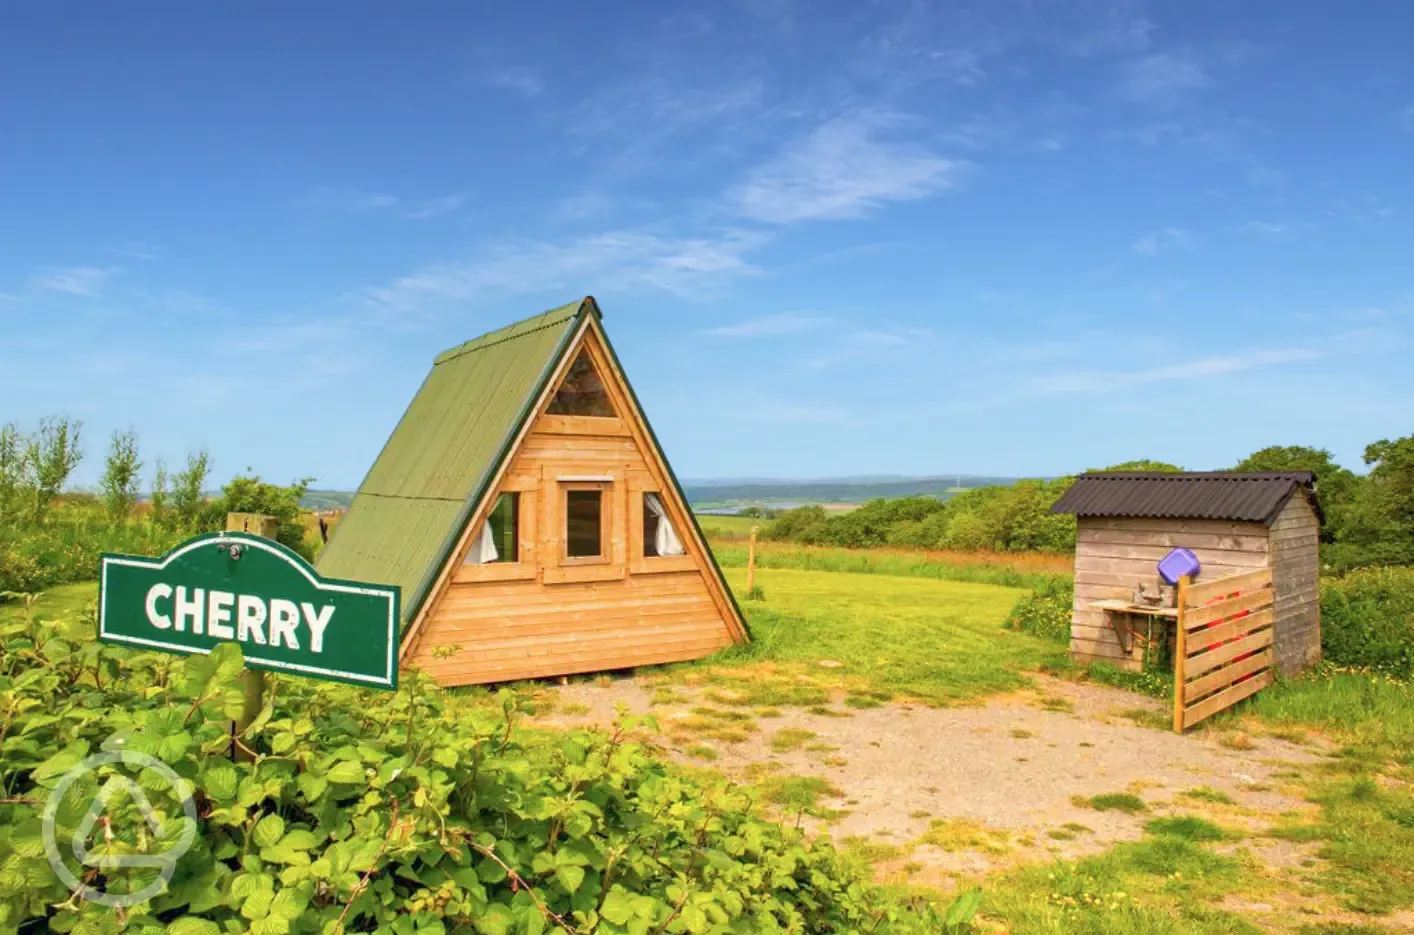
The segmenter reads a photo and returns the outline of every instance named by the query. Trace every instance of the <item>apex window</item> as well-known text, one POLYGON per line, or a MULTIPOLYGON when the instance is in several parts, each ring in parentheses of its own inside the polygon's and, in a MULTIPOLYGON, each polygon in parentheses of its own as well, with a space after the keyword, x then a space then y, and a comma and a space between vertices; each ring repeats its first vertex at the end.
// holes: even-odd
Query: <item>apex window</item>
POLYGON ((586 351, 581 348, 547 410, 548 414, 582 416, 615 417, 616 412, 599 375, 586 351))

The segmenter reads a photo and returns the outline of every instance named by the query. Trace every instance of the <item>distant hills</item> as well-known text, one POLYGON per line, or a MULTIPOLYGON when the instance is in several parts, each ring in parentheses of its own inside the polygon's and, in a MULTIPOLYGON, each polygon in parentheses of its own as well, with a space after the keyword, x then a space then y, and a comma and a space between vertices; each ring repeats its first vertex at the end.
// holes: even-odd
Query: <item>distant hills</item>
POLYGON ((884 475, 855 476, 830 479, 806 479, 800 480, 758 479, 683 481, 684 491, 691 505, 698 509, 727 509, 755 505, 780 507, 816 503, 861 503, 869 499, 914 496, 931 496, 946 498, 968 488, 1013 484, 1018 478, 986 475, 953 474, 927 477, 884 475))
MULTIPOLYGON (((822 479, 801 479, 739 478, 683 481, 683 488, 689 502, 695 509, 732 510, 748 506, 787 507, 815 503, 861 503, 870 499, 912 496, 933 496, 945 499, 964 489, 987 486, 1010 485, 1019 478, 987 475, 954 474, 923 477, 892 475, 864 475, 822 479)), ((301 501, 303 508, 324 511, 346 509, 354 496, 352 491, 308 490, 301 501)))
POLYGON ((323 511, 347 509, 354 496, 354 491, 312 490, 307 490, 301 499, 300 506, 305 509, 323 511))

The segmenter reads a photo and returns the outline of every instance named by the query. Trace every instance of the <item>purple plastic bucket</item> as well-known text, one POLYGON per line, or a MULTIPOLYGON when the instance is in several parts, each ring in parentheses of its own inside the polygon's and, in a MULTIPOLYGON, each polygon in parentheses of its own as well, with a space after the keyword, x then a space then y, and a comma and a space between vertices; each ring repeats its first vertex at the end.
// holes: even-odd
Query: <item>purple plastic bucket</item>
POLYGON ((1180 547, 1172 550, 1157 564, 1157 570, 1164 582, 1170 585, 1176 585, 1179 579, 1184 576, 1196 577, 1199 573, 1201 566, 1195 554, 1187 548, 1180 547))

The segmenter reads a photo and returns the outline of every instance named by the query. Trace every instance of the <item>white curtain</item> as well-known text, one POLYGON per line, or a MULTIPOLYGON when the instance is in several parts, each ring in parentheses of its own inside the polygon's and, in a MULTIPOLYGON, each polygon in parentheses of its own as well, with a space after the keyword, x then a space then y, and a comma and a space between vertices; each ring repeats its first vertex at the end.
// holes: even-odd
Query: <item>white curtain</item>
POLYGON ((494 537, 490 522, 484 522, 480 532, 470 550, 466 562, 470 564, 480 564, 497 562, 499 555, 494 541, 494 537))
POLYGON ((661 556, 676 556, 684 554, 684 549, 668 518, 664 507, 658 495, 653 493, 646 493, 645 498, 645 506, 657 519, 655 539, 656 555, 661 556))

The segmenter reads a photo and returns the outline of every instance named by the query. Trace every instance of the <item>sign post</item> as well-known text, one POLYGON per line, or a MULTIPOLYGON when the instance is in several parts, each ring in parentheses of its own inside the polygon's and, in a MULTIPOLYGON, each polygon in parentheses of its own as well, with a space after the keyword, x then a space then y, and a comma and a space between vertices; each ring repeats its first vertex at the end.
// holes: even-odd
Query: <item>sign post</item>
MULTIPOLYGON (((259 715, 264 705, 265 687, 264 671, 246 666, 242 671, 243 707, 241 716, 234 724, 232 732, 232 758, 240 763, 255 760, 252 751, 240 742, 240 737, 259 715)), ((276 539, 278 528, 278 518, 266 515, 234 512, 226 515, 226 531, 247 532, 272 540, 276 539)))
POLYGON ((270 671, 385 690, 397 690, 400 590, 396 587, 325 578, 296 553, 272 539, 240 530, 201 535, 182 543, 160 558, 105 554, 101 559, 98 628, 99 641, 181 654, 208 653, 221 642, 238 642, 253 676, 246 684, 246 717, 252 718, 260 711, 257 674, 270 671))

